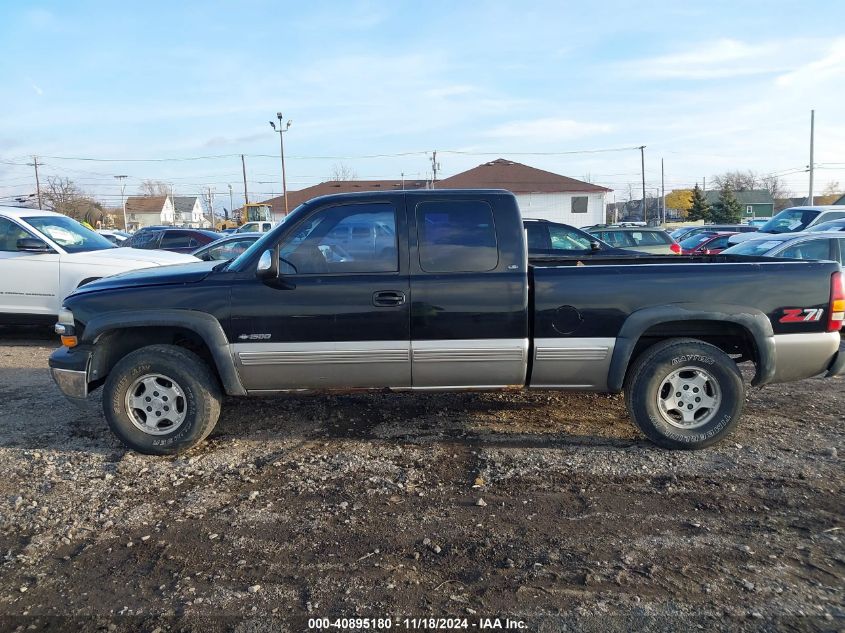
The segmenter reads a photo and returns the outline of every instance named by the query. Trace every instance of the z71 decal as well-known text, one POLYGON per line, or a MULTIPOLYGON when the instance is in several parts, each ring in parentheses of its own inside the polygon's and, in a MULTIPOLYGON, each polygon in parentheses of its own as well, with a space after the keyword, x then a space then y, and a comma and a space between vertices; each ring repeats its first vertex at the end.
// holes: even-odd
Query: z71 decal
POLYGON ((780 323, 793 323, 816 322, 820 321, 824 312, 823 308, 792 308, 788 309, 784 309, 784 315, 779 320, 780 323))

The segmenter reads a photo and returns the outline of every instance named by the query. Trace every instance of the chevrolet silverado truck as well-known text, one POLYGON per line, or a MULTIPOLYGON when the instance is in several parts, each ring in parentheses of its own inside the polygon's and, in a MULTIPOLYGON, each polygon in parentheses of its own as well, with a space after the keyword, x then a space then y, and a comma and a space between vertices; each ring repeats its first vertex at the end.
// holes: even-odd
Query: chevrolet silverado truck
POLYGON ((746 389, 737 363, 749 361, 756 366, 751 386, 843 373, 845 354, 839 347, 845 302, 842 273, 837 263, 737 257, 528 258, 522 220, 513 194, 491 190, 429 190, 330 195, 308 201, 233 261, 199 263, 129 272, 83 285, 65 300, 56 327, 64 345, 49 358, 53 378, 65 395, 78 400, 103 385, 102 405, 108 425, 128 447, 149 454, 171 454, 186 450, 208 437, 218 418, 223 397, 342 390, 485 390, 521 388, 624 392, 631 419, 648 438, 664 448, 704 448, 727 436, 739 421, 746 389))

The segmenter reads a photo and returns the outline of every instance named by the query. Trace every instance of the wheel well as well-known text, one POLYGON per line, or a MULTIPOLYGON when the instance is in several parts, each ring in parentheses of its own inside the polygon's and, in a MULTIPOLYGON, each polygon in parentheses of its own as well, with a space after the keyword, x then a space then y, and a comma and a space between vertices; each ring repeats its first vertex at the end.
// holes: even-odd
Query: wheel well
POLYGON ((759 365, 759 355, 754 338, 750 331, 741 325, 731 322, 708 320, 680 320, 660 323, 650 327, 639 338, 635 346, 628 364, 629 368, 644 351, 656 343, 669 338, 695 338, 711 344, 719 348, 738 362, 751 361, 759 365))
POLYGON ((81 287, 91 282, 101 279, 101 277, 89 277, 91 278, 86 278, 79 282, 77 288, 81 287))
POLYGON ((160 344, 174 345, 188 350, 198 355, 212 370, 219 380, 220 376, 212 355, 207 345, 201 336, 191 329, 177 326, 143 326, 117 329, 103 333, 97 340, 88 374, 92 378, 93 388, 100 385, 117 362, 130 353, 145 346, 160 344))

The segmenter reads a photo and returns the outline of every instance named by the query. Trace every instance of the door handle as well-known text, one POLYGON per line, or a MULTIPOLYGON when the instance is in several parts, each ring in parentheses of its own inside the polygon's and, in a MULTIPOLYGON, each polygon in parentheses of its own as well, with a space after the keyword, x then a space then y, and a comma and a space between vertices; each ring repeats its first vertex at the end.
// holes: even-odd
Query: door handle
POLYGON ((388 291, 378 291, 373 294, 373 305, 377 307, 392 307, 404 304, 406 299, 404 292, 400 291, 388 291))

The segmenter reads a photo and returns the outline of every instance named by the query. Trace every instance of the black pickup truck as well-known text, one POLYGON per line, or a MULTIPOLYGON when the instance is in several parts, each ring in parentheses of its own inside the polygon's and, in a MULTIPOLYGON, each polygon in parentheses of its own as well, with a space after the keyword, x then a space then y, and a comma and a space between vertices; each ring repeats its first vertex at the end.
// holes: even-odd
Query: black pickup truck
POLYGON ((308 201, 235 260, 224 263, 205 262, 130 272, 87 284, 66 298, 56 327, 64 345, 50 357, 51 374, 65 395, 79 400, 104 384, 103 405, 108 426, 130 447, 145 453, 174 454, 195 445, 211 432, 219 416, 222 397, 306 391, 369 389, 415 390, 558 389, 624 392, 632 421, 653 441, 666 448, 702 448, 722 439, 735 427, 743 407, 745 387, 736 363, 749 360, 757 366, 752 385, 789 381, 821 374, 839 375, 845 366, 839 333, 845 309, 842 274, 837 263, 731 257, 545 258, 528 261, 523 225, 514 196, 504 191, 430 190, 332 195, 308 201))

